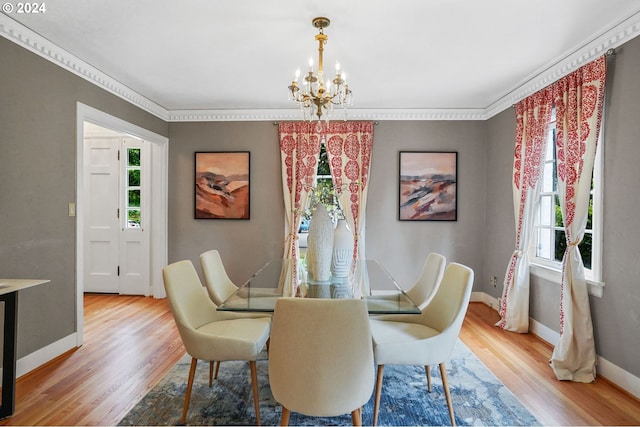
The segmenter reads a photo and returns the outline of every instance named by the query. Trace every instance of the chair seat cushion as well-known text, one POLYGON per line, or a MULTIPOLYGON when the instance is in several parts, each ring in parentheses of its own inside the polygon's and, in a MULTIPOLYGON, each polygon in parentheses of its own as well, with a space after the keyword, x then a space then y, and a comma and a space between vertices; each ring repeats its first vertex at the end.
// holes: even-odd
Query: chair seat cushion
POLYGON ((370 324, 374 347, 374 354, 377 364, 423 364, 425 365, 434 363, 430 345, 425 345, 426 341, 439 336, 439 331, 424 325, 413 323, 409 323, 394 321, 371 319, 370 324))
MULTIPOLYGON (((231 360, 256 360, 258 354, 262 351, 269 336, 271 319, 267 317, 261 318, 249 318, 217 321, 209 323, 197 328, 197 332, 202 332, 202 336, 198 345, 202 347, 203 353, 208 355, 204 360, 214 360, 218 361, 231 360)), ((194 355, 192 357, 202 358, 194 355)))

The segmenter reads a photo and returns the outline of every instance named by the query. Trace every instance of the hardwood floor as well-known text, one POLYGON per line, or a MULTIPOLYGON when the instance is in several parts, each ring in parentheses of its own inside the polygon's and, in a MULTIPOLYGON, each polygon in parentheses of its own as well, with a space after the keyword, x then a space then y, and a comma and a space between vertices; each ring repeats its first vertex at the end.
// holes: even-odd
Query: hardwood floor
MULTIPOLYGON (((18 380, 16 411, 13 417, 0 421, 0 425, 115 425, 165 374, 185 354, 166 301, 153 298, 87 294, 85 298, 85 342, 83 346, 61 356, 18 380)), ((640 401, 600 378, 591 385, 557 381, 548 365, 552 347, 533 336, 502 332, 492 325, 499 319, 497 313, 482 303, 471 303, 460 337, 467 345, 525 405, 543 425, 640 425, 640 401)))

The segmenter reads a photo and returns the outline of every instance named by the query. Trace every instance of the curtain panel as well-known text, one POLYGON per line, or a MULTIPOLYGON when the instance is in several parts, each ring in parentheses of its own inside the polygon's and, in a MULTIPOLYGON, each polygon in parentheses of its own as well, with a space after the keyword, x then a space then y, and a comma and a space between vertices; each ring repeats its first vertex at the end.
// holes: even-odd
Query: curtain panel
POLYGON ((552 355, 551 364, 557 379, 591 383, 596 377, 596 355, 588 293, 583 261, 578 246, 581 242, 586 228, 593 170, 602 118, 606 72, 606 59, 603 55, 597 60, 587 64, 554 84, 557 129, 556 146, 558 189, 567 243, 562 262, 562 284, 560 296, 560 340, 552 355))
POLYGON ((292 260, 292 262, 283 264, 290 270, 282 272, 283 281, 281 285, 285 296, 296 296, 298 281, 298 263, 299 257, 298 232, 310 192, 314 188, 320 152, 321 130, 317 122, 284 122, 279 124, 279 135, 281 155, 281 164, 285 210, 285 233, 283 258, 292 260))
MULTIPOLYGON (((331 122, 326 126, 325 141, 330 168, 335 192, 342 207, 345 219, 353 235, 354 244, 352 257, 354 261, 358 259, 365 259, 365 214, 366 208, 373 139, 373 122, 331 122)), ((367 277, 356 278, 360 284, 359 289, 362 294, 368 294, 369 290, 367 277)))
POLYGON ((553 107, 553 93, 550 87, 534 94, 516 104, 516 143, 514 152, 513 175, 513 190, 514 212, 516 220, 516 237, 515 248, 508 265, 503 285, 503 293, 499 310, 501 319, 496 325, 506 330, 521 333, 529 332, 529 249, 533 235, 537 199, 540 191, 539 184, 547 146, 547 135, 553 107))

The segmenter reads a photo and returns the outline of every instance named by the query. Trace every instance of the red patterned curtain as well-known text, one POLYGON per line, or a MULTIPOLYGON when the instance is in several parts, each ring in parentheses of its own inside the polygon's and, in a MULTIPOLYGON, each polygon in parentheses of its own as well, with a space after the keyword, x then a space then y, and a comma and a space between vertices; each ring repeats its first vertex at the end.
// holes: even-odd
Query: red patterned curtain
POLYGON ((529 256, 528 252, 533 234, 536 203, 539 192, 539 183, 547 145, 547 135, 553 107, 553 91, 548 88, 536 93, 516 104, 516 141, 513 168, 513 187, 514 209, 516 221, 516 236, 515 249, 512 255, 505 275, 503 292, 499 312, 502 318, 496 325, 506 330, 522 333, 528 332, 529 322, 529 256))
POLYGON ((292 261, 284 264, 288 270, 283 272, 282 276, 286 280, 282 284, 285 297, 296 295, 297 285, 299 251, 298 244, 298 231, 307 203, 310 191, 314 188, 320 151, 320 144, 321 130, 318 122, 284 122, 279 124, 279 138, 280 142, 283 186, 285 210, 285 223, 284 258, 292 261))
POLYGON ((596 355, 587 286, 584 273, 584 266, 578 246, 583 239, 587 220, 593 170, 602 118, 606 72, 606 58, 602 57, 582 67, 554 84, 554 92, 557 124, 556 149, 559 198, 564 222, 567 246, 563 258, 562 283, 560 303, 560 340, 552 355, 551 364, 557 379, 591 383, 595 378, 596 355))
MULTIPOLYGON (((343 210, 346 221, 354 236, 353 259, 365 259, 365 216, 367 197, 369 173, 371 161, 373 138, 373 122, 348 122, 331 122, 325 126, 325 140, 334 188, 343 210)), ((360 288, 361 292, 368 293, 365 279, 363 277, 360 288)))

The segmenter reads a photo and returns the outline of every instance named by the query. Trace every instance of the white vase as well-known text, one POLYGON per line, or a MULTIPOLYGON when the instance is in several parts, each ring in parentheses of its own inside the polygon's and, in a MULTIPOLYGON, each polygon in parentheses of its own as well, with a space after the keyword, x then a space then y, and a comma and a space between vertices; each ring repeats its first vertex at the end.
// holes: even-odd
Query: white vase
POLYGON ((333 243, 334 236, 333 229, 333 224, 325 206, 320 203, 312 215, 309 228, 307 253, 306 258, 308 279, 312 281, 329 281, 331 274, 331 266, 333 243))
POLYGON ((340 219, 334 231, 333 238, 333 249, 331 267, 333 277, 339 278, 344 277, 348 277, 352 263, 354 239, 352 234, 347 225, 346 220, 340 219))

